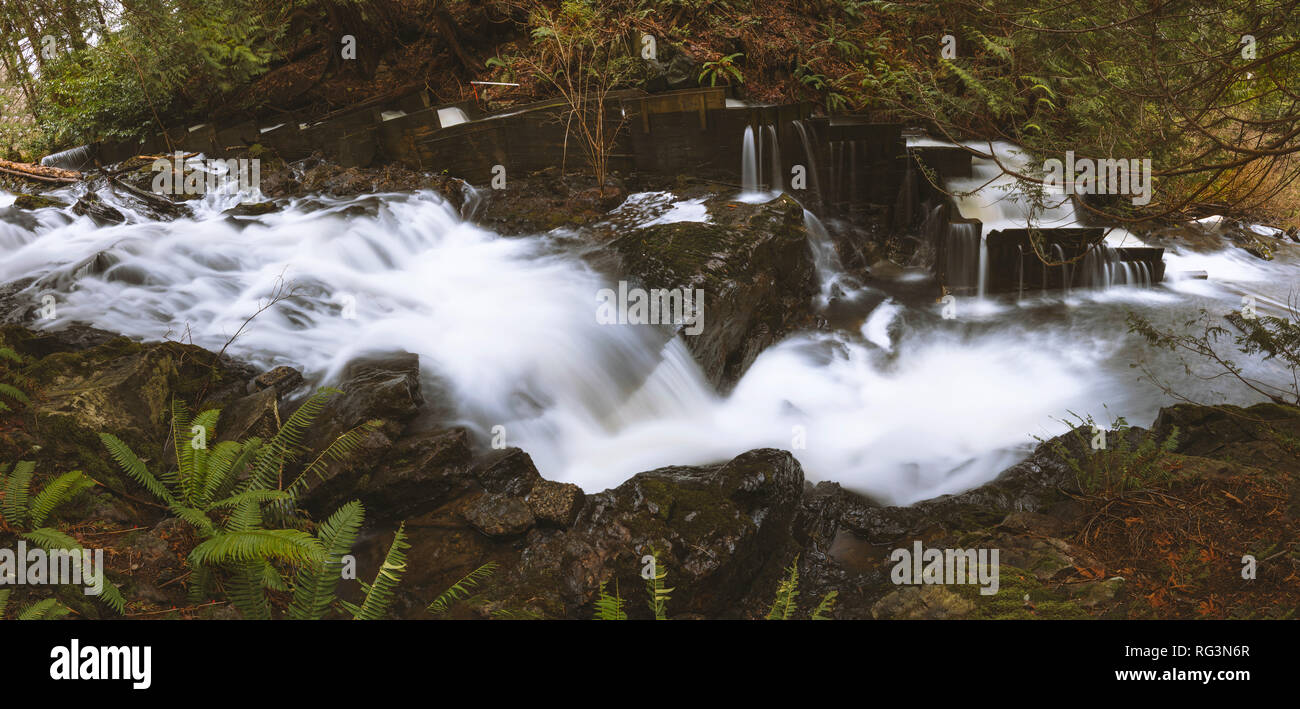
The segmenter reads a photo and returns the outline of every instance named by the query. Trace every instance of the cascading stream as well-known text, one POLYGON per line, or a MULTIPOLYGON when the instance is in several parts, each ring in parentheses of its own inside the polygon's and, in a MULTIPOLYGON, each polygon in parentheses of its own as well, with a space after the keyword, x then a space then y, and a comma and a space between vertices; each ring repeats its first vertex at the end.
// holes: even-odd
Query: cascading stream
MULTIPOLYGON (((1154 416, 1157 393, 1133 384, 1127 365, 1136 349, 1121 325, 1126 308, 1181 321, 1189 308, 1239 299, 1202 281, 1174 284, 1186 291, 1131 291, 1131 301, 1088 300, 1066 312, 1012 308, 977 320, 942 321, 888 300, 850 329, 798 333, 762 352, 727 397, 708 384, 683 342, 652 326, 599 325, 596 292, 614 283, 590 267, 566 242, 542 236, 505 238, 462 221, 456 209, 432 193, 298 200, 276 213, 239 221, 220 215, 238 196, 213 194, 195 202, 196 216, 172 222, 150 222, 108 193, 101 196, 127 214, 128 224, 102 227, 67 210, 48 208, 0 223, 0 283, 35 277, 19 299, 57 294, 57 316, 36 326, 55 329, 77 320, 142 339, 184 338, 218 350, 277 288, 281 278, 295 285, 300 296, 261 313, 231 346, 229 353, 267 367, 283 363, 301 368, 316 383, 329 382, 353 356, 398 349, 419 353, 423 374, 456 408, 456 419, 487 440, 494 425, 505 425, 507 442, 529 452, 545 476, 596 491, 656 466, 713 463, 760 446, 793 450, 811 480, 831 480, 897 504, 978 486, 1024 455, 1035 435, 1061 430, 1053 420, 1071 410, 1105 417, 1103 404, 1139 423, 1154 416)), ((842 276, 834 249, 815 215, 805 214, 823 289, 842 276)), ((1283 282, 1281 264, 1243 264, 1236 271, 1253 286, 1283 282)), ((695 208, 676 210, 691 221, 695 208)))

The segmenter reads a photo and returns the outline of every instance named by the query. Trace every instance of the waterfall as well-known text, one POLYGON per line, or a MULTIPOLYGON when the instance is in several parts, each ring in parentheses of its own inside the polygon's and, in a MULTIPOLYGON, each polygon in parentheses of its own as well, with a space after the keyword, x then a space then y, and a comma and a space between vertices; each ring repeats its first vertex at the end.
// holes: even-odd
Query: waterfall
POLYGON ((1017 301, 1023 299, 1024 295, 1024 268, 1025 254, 1022 246, 1017 245, 1017 278, 1018 282, 1017 293, 1017 301))
POLYGON ((1153 284, 1153 276, 1150 264, 1143 261, 1124 261, 1121 252, 1117 249, 1104 245, 1098 245, 1089 250, 1083 258, 1081 272, 1082 278, 1081 287, 1102 289, 1118 286, 1131 286, 1148 287, 1153 284))
POLYGON ((978 287, 976 296, 982 299, 986 296, 988 271, 989 267, 988 260, 988 252, 987 237, 981 233, 979 237, 978 287))
POLYGON ((93 166, 94 152, 91 146, 85 145, 42 157, 40 164, 44 166, 73 170, 80 170, 93 166))
POLYGON ((821 290, 820 299, 820 307, 825 307, 838 290, 842 290, 847 284, 842 263, 835 246, 823 222, 810 210, 804 209, 804 225, 805 225, 821 290))
POLYGON ((746 126, 743 137, 742 148, 742 191, 747 194, 755 194, 760 192, 759 175, 759 158, 757 142, 755 136, 753 126, 746 126))
POLYGON ((1071 286, 1071 265, 1067 261, 1063 247, 1059 244, 1053 244, 1053 251, 1056 261, 1060 264, 1062 279, 1062 288, 1068 296, 1071 286))
MULTIPOLYGON (((1153 285, 1155 274, 1150 263, 1139 261, 1125 261, 1122 252, 1108 245, 1095 247, 1079 263, 1068 263, 1069 255, 1078 256, 1079 252, 1072 247, 1067 251, 1053 234, 1054 230, 1083 227, 1073 201, 1061 188, 1054 187, 1044 191, 1043 208, 1039 209, 1023 195, 1016 177, 1003 171, 1023 173, 1034 168, 1032 156, 1024 149, 1006 142, 989 143, 971 142, 968 147, 983 152, 991 148, 996 159, 972 157, 970 177, 952 177, 945 180, 945 189, 953 194, 957 213, 963 218, 982 222, 986 234, 1007 230, 1041 229, 1046 243, 1042 246, 1045 259, 1059 263, 1060 288, 1068 294, 1074 287, 1107 288, 1113 285, 1153 285)), ((1142 244, 1135 236, 1122 229, 1112 229, 1106 240, 1116 246, 1142 244)), ((940 141, 909 139, 909 145, 943 146, 952 144, 940 141)), ((1046 292, 1051 274, 1045 263, 1042 268, 1042 287, 1046 292)), ((1018 277, 1023 291, 1024 266, 1017 266, 1018 277)), ((987 245, 981 245, 981 257, 987 258, 987 245)), ((986 274, 987 266, 980 266, 980 274, 986 274)), ((965 286, 970 286, 969 281, 960 281, 965 286)), ((977 285, 977 293, 985 290, 977 285)))
POLYGON ((819 182, 819 173, 817 161, 817 153, 814 147, 814 137, 811 133, 812 129, 806 125, 804 120, 800 119, 792 123, 799 134, 806 159, 806 168, 808 173, 809 185, 818 203, 824 203, 824 197, 819 182))
POLYGON ((948 286, 970 290, 980 297, 984 297, 987 287, 988 256, 987 243, 981 232, 981 225, 973 222, 954 222, 947 225, 945 270, 948 286))
POLYGON ((784 182, 783 167, 777 130, 774 125, 769 124, 766 127, 770 145, 769 159, 771 180, 768 191, 779 193, 784 192, 784 182))

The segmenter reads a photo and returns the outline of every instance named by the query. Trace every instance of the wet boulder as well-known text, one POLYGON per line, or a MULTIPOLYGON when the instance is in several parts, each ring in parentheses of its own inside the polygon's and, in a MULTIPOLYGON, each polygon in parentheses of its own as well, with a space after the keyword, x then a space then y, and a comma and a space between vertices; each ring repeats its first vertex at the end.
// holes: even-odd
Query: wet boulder
POLYGON ((811 324, 817 281, 801 206, 788 196, 782 195, 764 204, 750 204, 715 198, 707 203, 710 222, 686 221, 652 224, 624 232, 610 243, 619 260, 619 271, 628 274, 643 289, 677 289, 703 293, 702 324, 692 327, 668 323, 684 333, 685 342, 711 381, 725 389, 733 385, 761 352, 796 329, 811 324))
POLYGON ((158 461, 168 436, 173 398, 191 404, 202 397, 205 407, 225 405, 242 394, 252 370, 202 349, 176 342, 141 343, 88 328, 74 326, 58 332, 33 332, 17 326, 0 329, 0 341, 33 360, 26 372, 38 393, 32 409, 43 446, 38 460, 49 469, 82 469, 93 478, 122 489, 131 485, 111 461, 97 434, 110 433, 125 441, 145 461, 158 461))
POLYGON ((561 527, 567 527, 571 525, 580 511, 585 498, 582 488, 570 483, 559 483, 538 478, 525 500, 535 517, 540 521, 561 527))
POLYGON ((53 198, 41 195, 25 194, 20 194, 15 199, 12 206, 18 209, 31 210, 46 208, 62 208, 68 206, 63 201, 53 198))
POLYGON ((470 471, 473 463, 469 435, 463 428, 433 430, 406 435, 378 453, 377 458, 357 457, 335 475, 313 486, 303 501, 306 508, 320 519, 351 499, 359 499, 367 508, 368 518, 377 521, 400 520, 478 490, 470 471))
MULTIPOLYGON (((618 583, 628 599, 641 591, 643 570, 651 550, 657 550, 668 571, 667 585, 673 588, 670 614, 677 616, 736 617, 755 614, 764 597, 769 603, 780 573, 792 555, 795 518, 804 483, 802 470, 791 454, 770 448, 747 452, 723 464, 693 467, 670 467, 639 474, 616 488, 588 496, 569 529, 530 532, 526 550, 512 574, 496 587, 496 595, 487 600, 488 607, 581 617, 587 614, 601 582, 618 583)), ((644 604, 633 600, 627 607, 632 616, 644 616, 644 604)))
POLYGON ((536 520, 529 506, 523 499, 509 495, 485 493, 469 505, 465 513, 466 519, 475 529, 490 537, 510 537, 519 535, 531 528, 536 520))

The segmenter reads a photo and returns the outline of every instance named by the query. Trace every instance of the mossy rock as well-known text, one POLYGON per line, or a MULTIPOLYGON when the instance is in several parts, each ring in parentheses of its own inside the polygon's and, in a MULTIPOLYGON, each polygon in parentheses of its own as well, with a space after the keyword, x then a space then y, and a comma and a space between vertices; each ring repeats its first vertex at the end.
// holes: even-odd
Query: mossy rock
POLYGON ((46 208, 63 208, 69 206, 65 202, 52 198, 40 195, 24 194, 19 194, 15 200, 13 206, 20 209, 31 210, 46 208))

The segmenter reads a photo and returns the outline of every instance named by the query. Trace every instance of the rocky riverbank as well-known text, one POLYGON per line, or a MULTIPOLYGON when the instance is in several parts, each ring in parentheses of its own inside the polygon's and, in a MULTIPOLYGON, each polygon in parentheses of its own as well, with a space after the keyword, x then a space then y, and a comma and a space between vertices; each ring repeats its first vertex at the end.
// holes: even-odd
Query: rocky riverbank
MULTIPOLYGON (((501 568, 455 615, 469 617, 509 614, 563 618, 590 617, 601 583, 620 586, 633 617, 645 616, 640 594, 642 559, 651 547, 661 551, 672 588, 672 618, 749 618, 763 616, 788 566, 798 564, 801 614, 832 590, 838 593, 837 618, 1122 617, 1289 617, 1298 601, 1296 540, 1300 519, 1300 412, 1288 407, 1214 408, 1180 405, 1164 410, 1153 428, 1157 438, 1178 427, 1178 447, 1158 462, 1167 475, 1161 483, 1117 495, 1085 491, 1065 459, 1089 455, 1070 435, 1048 442, 987 486, 905 507, 881 506, 834 483, 808 484, 799 463, 786 451, 761 448, 716 465, 666 468, 641 473, 609 491, 587 491, 540 477, 526 451, 479 447, 464 429, 428 425, 419 414, 432 403, 421 389, 416 356, 399 353, 358 362, 343 375, 339 394, 302 443, 316 452, 338 433, 366 420, 379 420, 358 454, 337 466, 302 499, 316 522, 342 502, 358 498, 373 512, 371 528, 358 554, 362 579, 372 575, 397 523, 404 520, 412 545, 396 611, 401 617, 423 618, 428 601, 474 568, 493 561, 501 568), (919 542, 928 548, 1000 549, 1000 589, 988 597, 969 585, 896 585, 891 579, 891 553, 919 542), (1249 553, 1260 561, 1254 581, 1243 581, 1241 557, 1249 553)), ((226 617, 234 612, 221 604, 187 609, 183 557, 198 540, 112 465, 95 436, 111 430, 152 462, 167 459, 168 403, 175 396, 222 409, 222 439, 269 434, 304 395, 301 376, 286 367, 264 373, 196 347, 175 343, 139 343, 81 326, 45 333, 10 325, 0 331, 0 344, 21 353, 34 396, 31 407, 0 417, 0 460, 34 460, 41 480, 78 468, 98 483, 64 515, 70 535, 107 550, 108 573, 128 598, 128 617, 226 617)))
MULTIPOLYGON (((664 467, 636 474, 608 490, 588 490, 543 478, 526 449, 494 447, 451 421, 458 403, 432 385, 416 354, 384 351, 351 361, 331 384, 340 389, 301 440, 305 460, 314 460, 344 432, 365 428, 353 451, 310 481, 299 501, 311 530, 341 505, 356 498, 368 509, 366 532, 356 550, 359 579, 372 578, 402 522, 411 546, 394 614, 425 619, 427 603, 473 570, 492 562, 498 570, 450 613, 452 617, 590 618, 602 588, 620 591, 632 618, 647 616, 642 589, 646 554, 658 550, 672 588, 669 615, 675 618, 762 618, 793 565, 799 578, 796 617, 807 617, 828 594, 836 593, 835 618, 1293 617, 1300 602, 1300 411, 1284 406, 1166 408, 1149 431, 1131 430, 1132 440, 1176 440, 1176 447, 1137 462, 1151 473, 1127 489, 1100 488, 1080 477, 1097 460, 1073 433, 1052 439, 985 486, 903 507, 886 506, 833 482, 811 483, 790 451, 762 447, 709 465, 664 467), (996 593, 985 595, 973 584, 898 584, 894 551, 926 548, 999 550, 1000 578, 996 593), (1241 576, 1246 556, 1259 564, 1252 579, 1241 576)), ((0 290, 0 344, 23 358, 15 365, 32 402, 0 414, 0 461, 34 460, 38 485, 67 470, 81 470, 96 483, 61 514, 63 528, 86 547, 105 548, 110 577, 127 596, 127 617, 232 617, 232 606, 191 602, 186 556, 201 540, 110 460, 98 434, 113 433, 151 465, 175 458, 169 433, 172 400, 220 410, 219 440, 268 439, 311 393, 314 385, 290 365, 267 370, 182 342, 140 342, 78 324, 52 332, 35 328, 40 304, 17 296, 31 281, 26 278, 0 290)), ((696 335, 673 325, 713 388, 726 393, 764 351, 796 331, 827 327, 815 305, 819 285, 803 208, 787 195, 753 204, 701 181, 631 182, 615 175, 602 189, 589 180, 546 171, 518 178, 510 191, 474 190, 458 179, 395 168, 343 168, 320 159, 290 165, 271 161, 264 169, 265 203, 235 207, 223 217, 235 222, 278 211, 290 202, 431 189, 459 208, 462 216, 504 235, 544 234, 579 243, 587 263, 634 286, 706 291, 706 327, 696 335)), ((839 250, 851 275, 887 285, 903 271, 878 257, 909 258, 900 241, 857 237, 839 250)), ((122 222, 122 213, 87 194, 72 209, 105 225, 122 222)), ((27 196, 6 210, 6 218, 34 220, 33 211, 67 204, 27 196)), ((136 198, 143 213, 164 221, 186 216, 187 204, 160 205, 136 198)), ((151 173, 145 163, 121 171, 115 179, 144 191, 151 173)), ((937 296, 902 278, 893 297, 928 302, 937 296)), ((74 273, 102 273, 114 264, 102 253, 81 264, 74 273)), ((67 604, 88 617, 104 611, 83 598, 68 597, 67 604)), ((344 584, 343 598, 358 598, 357 584, 344 584)), ((273 604, 284 606, 287 594, 272 590, 273 604)), ((347 208, 367 214, 364 200, 347 208)))

